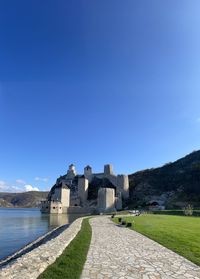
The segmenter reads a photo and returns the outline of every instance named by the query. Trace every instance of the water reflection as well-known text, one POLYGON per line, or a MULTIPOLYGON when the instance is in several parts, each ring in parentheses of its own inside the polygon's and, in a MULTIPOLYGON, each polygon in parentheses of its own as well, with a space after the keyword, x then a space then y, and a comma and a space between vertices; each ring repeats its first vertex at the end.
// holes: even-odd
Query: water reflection
POLYGON ((41 214, 39 209, 22 209, 4 208, 0 208, 0 260, 10 255, 29 243, 56 227, 64 225, 69 224, 82 215, 77 214, 65 215, 67 214, 55 215, 41 214))
POLYGON ((82 216, 83 215, 77 214, 62 214, 58 215, 56 214, 52 214, 48 216, 49 220, 49 226, 53 228, 54 227, 62 226, 63 225, 72 223, 74 220, 82 216))

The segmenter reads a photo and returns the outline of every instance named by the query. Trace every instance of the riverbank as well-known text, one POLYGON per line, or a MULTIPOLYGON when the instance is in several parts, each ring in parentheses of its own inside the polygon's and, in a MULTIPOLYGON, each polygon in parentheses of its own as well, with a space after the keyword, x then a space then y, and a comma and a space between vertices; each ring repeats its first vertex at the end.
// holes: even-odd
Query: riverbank
POLYGON ((15 260, 36 248, 45 243, 56 237, 66 229, 69 225, 67 224, 54 229, 50 231, 38 238, 34 241, 26 245, 21 249, 5 258, 0 261, 0 268, 1 268, 11 263, 15 260))
POLYGON ((24 254, 15 260, 9 263, 0 270, 0 279, 19 279, 23 278, 30 279, 35 279, 50 265, 61 255, 64 250, 74 238, 80 230, 83 218, 78 218, 80 219, 75 220, 71 225, 57 236, 46 242, 40 245, 36 248, 27 253, 24 254))

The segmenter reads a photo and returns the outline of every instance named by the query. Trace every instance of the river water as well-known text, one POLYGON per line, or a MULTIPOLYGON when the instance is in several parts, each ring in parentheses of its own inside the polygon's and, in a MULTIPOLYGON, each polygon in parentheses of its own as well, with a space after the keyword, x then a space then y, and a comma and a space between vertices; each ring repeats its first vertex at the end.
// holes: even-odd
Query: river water
POLYGON ((68 215, 64 214, 56 215, 41 214, 40 210, 31 208, 32 209, 16 208, 0 208, 0 260, 10 255, 29 243, 51 230, 59 226, 71 223, 73 221, 81 215, 68 215))

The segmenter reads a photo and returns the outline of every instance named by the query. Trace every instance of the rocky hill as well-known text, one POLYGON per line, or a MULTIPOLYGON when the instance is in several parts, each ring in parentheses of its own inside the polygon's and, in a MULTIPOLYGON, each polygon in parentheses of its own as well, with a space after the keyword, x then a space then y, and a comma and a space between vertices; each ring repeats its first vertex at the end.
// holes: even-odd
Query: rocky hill
POLYGON ((156 201, 159 205, 163 205, 167 208, 180 208, 189 203, 193 204, 194 207, 200 207, 200 151, 194 151, 194 152, 179 160, 175 162, 166 164, 162 167, 153 169, 149 169, 137 172, 133 174, 129 175, 130 185, 130 191, 131 203, 135 206, 144 206, 156 201))
POLYGON ((30 191, 31 192, 17 193, 0 193, 0 207, 38 207, 41 200, 46 199, 48 192, 30 191))

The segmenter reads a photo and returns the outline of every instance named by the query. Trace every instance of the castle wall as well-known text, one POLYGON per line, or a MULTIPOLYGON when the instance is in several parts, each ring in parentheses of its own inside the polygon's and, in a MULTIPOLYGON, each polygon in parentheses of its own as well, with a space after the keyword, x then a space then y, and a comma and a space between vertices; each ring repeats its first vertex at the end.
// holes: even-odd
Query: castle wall
POLYGON ((108 174, 103 177, 107 178, 116 188, 117 186, 117 176, 113 174, 108 174))
POLYGON ((54 194, 52 194, 51 199, 53 201, 61 201, 61 192, 60 188, 55 188, 54 194))
POLYGON ((89 181, 90 183, 94 177, 101 179, 106 178, 116 187, 117 187, 117 176, 113 174, 106 174, 106 175, 103 173, 95 173, 91 175, 91 176, 87 178, 89 181))
POLYGON ((62 203, 60 202, 55 202, 51 201, 50 204, 50 208, 49 213, 52 214, 59 214, 63 213, 62 208, 62 203))
POLYGON ((115 206, 117 210, 121 210, 122 208, 122 195, 120 191, 115 198, 115 206))
POLYGON ((67 175, 66 176, 67 180, 73 180, 76 175, 77 174, 72 171, 68 171, 67 175))
POLYGON ((63 208, 61 202, 52 201, 48 202, 50 201, 44 201, 46 202, 42 202, 41 207, 41 212, 43 213, 54 214, 58 214, 63 213, 63 208))
POLYGON ((80 206, 81 202, 79 197, 75 196, 77 197, 71 197, 70 200, 70 206, 80 206))
POLYGON ((70 214, 92 214, 96 212, 96 208, 92 207, 87 207, 75 206, 71 206, 69 207, 64 207, 63 209, 63 213, 70 214))
POLYGON ((104 173, 93 173, 90 175, 85 175, 85 179, 86 177, 90 183, 92 181, 94 177, 101 179, 103 179, 105 177, 104 173))
POLYGON ((50 202, 46 200, 45 201, 41 201, 41 208, 40 208, 42 213, 49 213, 50 211, 50 202))
POLYGON ((93 178, 96 177, 100 179, 103 179, 105 177, 104 173, 96 173, 98 174, 93 174, 93 178))

